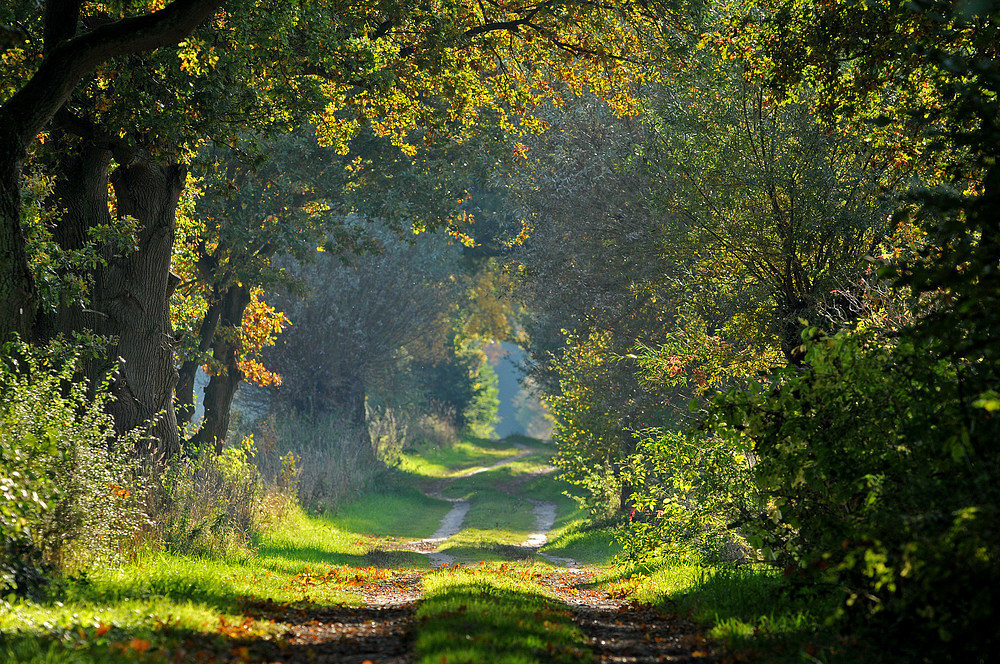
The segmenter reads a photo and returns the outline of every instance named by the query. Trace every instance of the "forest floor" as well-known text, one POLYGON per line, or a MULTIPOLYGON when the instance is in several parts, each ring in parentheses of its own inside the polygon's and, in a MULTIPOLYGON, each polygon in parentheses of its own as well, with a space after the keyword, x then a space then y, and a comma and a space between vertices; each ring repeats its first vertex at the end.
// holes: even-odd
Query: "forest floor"
POLYGON ((67 581, 45 600, 0 603, 0 662, 149 662, 309 662, 451 664, 506 663, 802 661, 801 654, 829 659, 812 644, 817 617, 797 601, 790 604, 771 573, 716 571, 701 565, 672 562, 646 568, 615 566, 614 524, 591 524, 547 464, 555 450, 539 441, 523 440, 466 440, 448 448, 409 450, 380 486, 332 514, 317 516, 293 508, 280 523, 273 524, 245 555, 222 559, 153 552, 119 569, 103 569, 67 581))

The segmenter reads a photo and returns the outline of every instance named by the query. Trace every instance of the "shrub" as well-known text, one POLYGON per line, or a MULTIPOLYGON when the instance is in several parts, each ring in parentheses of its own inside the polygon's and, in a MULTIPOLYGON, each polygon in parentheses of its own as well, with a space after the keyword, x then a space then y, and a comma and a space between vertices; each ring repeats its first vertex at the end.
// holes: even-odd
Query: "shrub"
POLYGON ((637 441, 633 431, 669 421, 662 395, 642 384, 637 377, 635 359, 618 354, 616 347, 619 343, 610 332, 593 332, 585 336, 569 335, 565 352, 551 364, 559 380, 559 392, 546 399, 556 423, 552 434, 558 451, 552 462, 559 468, 559 477, 581 489, 583 494, 578 500, 597 518, 614 514, 626 515, 631 511, 630 498, 636 489, 623 472, 636 450, 637 441))
POLYGON ((308 509, 319 511, 335 510, 345 499, 359 494, 386 470, 386 465, 376 456, 372 443, 365 443, 367 436, 355 425, 334 414, 327 413, 310 417, 292 414, 273 415, 257 425, 257 434, 261 444, 256 463, 266 484, 273 484, 282 472, 288 472, 287 458, 290 453, 295 459, 298 502, 308 509))
POLYGON ((458 440, 459 432, 454 409, 442 404, 432 402, 426 407, 426 412, 417 417, 409 428, 409 442, 426 444, 433 448, 440 448, 450 446, 458 440))
POLYGON ((95 398, 88 398, 86 382, 75 380, 75 358, 59 348, 34 349, 18 342, 4 346, 4 362, 0 363, 0 590, 9 589, 24 595, 40 590, 51 572, 82 570, 94 564, 113 563, 130 553, 145 518, 138 503, 145 491, 128 454, 135 442, 135 436, 117 437, 111 417, 103 411, 109 396, 99 389, 95 398))
POLYGON ((738 526, 758 513, 760 500, 752 480, 753 453, 742 440, 738 444, 696 431, 681 433, 652 428, 639 432, 637 451, 631 458, 623 474, 624 479, 637 489, 632 496, 633 507, 627 519, 627 527, 615 533, 623 548, 622 557, 634 561, 663 555, 683 559, 693 558, 708 561, 739 561, 750 555, 738 526))
POLYGON ((380 461, 388 466, 395 466, 399 464, 401 458, 402 450, 406 447, 410 425, 403 410, 387 407, 368 408, 368 420, 369 432, 375 455, 380 461))
POLYGON ((1000 495, 1000 424, 974 386, 988 367, 941 358, 934 347, 901 340, 894 348, 858 332, 824 336, 814 329, 804 332, 806 353, 803 365, 774 371, 770 383, 721 395, 709 411, 708 428, 733 448, 749 446, 758 456, 752 472, 766 508, 749 525, 752 538, 775 561, 796 570, 805 579, 838 584, 846 590, 845 616, 896 635, 900 657, 919 659, 934 653, 935 661, 977 661, 996 644, 993 618, 995 588, 1000 587, 1000 529, 996 528, 1000 495))
POLYGON ((238 445, 226 447, 220 455, 214 454, 214 444, 192 449, 171 461, 158 477, 160 487, 152 496, 151 512, 155 518, 154 532, 149 533, 154 542, 161 542, 172 551, 203 555, 228 555, 246 551, 255 532, 263 498, 263 482, 254 461, 257 453, 253 437, 243 437, 238 445))

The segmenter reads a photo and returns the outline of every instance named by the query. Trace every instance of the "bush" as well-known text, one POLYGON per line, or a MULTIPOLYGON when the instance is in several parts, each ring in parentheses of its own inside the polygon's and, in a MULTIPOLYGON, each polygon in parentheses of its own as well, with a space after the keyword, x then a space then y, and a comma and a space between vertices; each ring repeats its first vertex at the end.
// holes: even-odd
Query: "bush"
POLYGON ((695 430, 687 434, 653 428, 639 432, 637 451, 630 459, 623 476, 630 485, 638 488, 632 496, 633 508, 628 517, 627 527, 615 535, 623 547, 622 557, 635 562, 664 555, 672 558, 711 561, 743 561, 750 553, 737 525, 744 523, 759 511, 760 500, 752 481, 753 453, 745 444, 734 444, 695 430))
POLYGON ((426 412, 417 417, 408 428, 409 435, 407 443, 423 443, 433 448, 440 448, 449 446, 455 443, 459 437, 459 431, 454 410, 444 405, 431 402, 426 408, 426 412))
POLYGON ((84 570, 95 564, 112 564, 132 552, 138 532, 146 520, 138 502, 146 492, 128 456, 136 437, 117 438, 111 417, 103 411, 109 396, 101 391, 92 399, 87 397, 87 383, 75 379, 75 358, 54 347, 35 349, 18 342, 4 346, 4 360, 0 365, 0 590, 12 590, 21 595, 38 592, 52 572, 84 570))
POLYGON ((402 450, 406 447, 410 425, 403 410, 387 407, 368 408, 367 418, 370 436, 376 457, 387 466, 397 466, 401 459, 402 450))
POLYGON ((1000 498, 1000 423, 976 389, 976 377, 989 368, 940 358, 934 347, 901 340, 894 348, 856 332, 827 336, 807 329, 804 365, 777 370, 768 384, 722 394, 709 411, 708 429, 732 448, 750 447, 758 456, 752 472, 766 508, 748 524, 752 538, 775 562, 794 568, 803 579, 837 584, 846 590, 845 616, 896 635, 900 659, 933 657, 937 661, 979 661, 995 644, 995 589, 1000 586, 1000 529, 996 528, 1000 498))
POLYGON ((636 452, 635 430, 648 428, 670 420, 662 395, 642 384, 637 377, 635 359, 619 355, 615 347, 619 343, 610 332, 593 332, 585 336, 569 335, 565 352, 551 364, 559 380, 559 392, 547 399, 555 424, 552 435, 558 451, 552 462, 559 468, 559 477, 581 489, 583 494, 578 500, 597 518, 615 514, 628 515, 631 510, 630 499, 636 488, 629 481, 625 469, 636 452))
POLYGON ((154 531, 149 534, 154 542, 161 542, 171 551, 201 555, 229 555, 245 552, 251 543, 263 504, 263 483, 255 462, 257 452, 253 437, 243 437, 238 445, 226 447, 220 455, 214 454, 214 443, 194 449, 170 461, 159 477, 159 489, 152 495, 151 513, 155 516, 154 531))

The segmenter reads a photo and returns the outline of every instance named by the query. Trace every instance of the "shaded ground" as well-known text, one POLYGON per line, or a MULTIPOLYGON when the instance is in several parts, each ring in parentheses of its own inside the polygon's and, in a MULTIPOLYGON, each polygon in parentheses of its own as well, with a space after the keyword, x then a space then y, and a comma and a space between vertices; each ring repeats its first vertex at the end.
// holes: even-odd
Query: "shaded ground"
POLYGON ((588 644, 595 654, 595 661, 602 664, 619 663, 676 662, 708 662, 717 661, 710 650, 703 633, 695 624, 678 616, 666 614, 649 606, 637 605, 613 598, 604 590, 595 587, 593 581, 597 575, 594 571, 577 569, 555 572, 540 579, 541 583, 556 594, 568 607, 574 616, 574 620, 588 638, 588 644))
POLYGON ((322 609, 272 611, 266 607, 257 614, 285 625, 285 631, 274 641, 256 641, 243 661, 322 664, 330 663, 359 664, 365 663, 401 664, 413 661, 411 651, 414 601, 405 604, 368 606, 359 608, 334 607, 322 609))

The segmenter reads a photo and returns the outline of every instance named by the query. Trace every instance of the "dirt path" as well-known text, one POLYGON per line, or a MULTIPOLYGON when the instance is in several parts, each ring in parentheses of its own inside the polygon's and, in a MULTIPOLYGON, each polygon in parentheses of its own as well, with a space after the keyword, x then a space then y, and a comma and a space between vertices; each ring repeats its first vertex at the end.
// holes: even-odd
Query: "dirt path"
POLYGON ((466 516, 471 506, 468 500, 447 498, 443 494, 444 489, 452 482, 458 479, 469 477, 497 469, 515 462, 536 451, 520 443, 514 443, 513 446, 520 450, 517 454, 488 466, 474 469, 453 475, 440 481, 430 490, 425 493, 430 497, 447 501, 452 504, 452 508, 442 519, 437 530, 429 538, 400 544, 397 548, 421 553, 428 556, 434 568, 453 564, 456 558, 439 550, 441 545, 448 539, 461 531, 466 516))
MULTIPOLYGON (((541 582, 568 605, 595 656, 595 661, 603 664, 661 662, 714 662, 702 633, 695 625, 676 616, 669 616, 650 607, 636 606, 609 596, 607 592, 591 586, 597 572, 585 569, 574 559, 555 556, 538 550, 548 542, 548 533, 556 522, 557 506, 554 502, 528 499, 532 506, 536 528, 519 546, 564 569, 545 577, 541 582)), ((454 563, 454 558, 436 550, 443 541, 460 531, 469 507, 469 501, 452 499, 453 508, 442 520, 438 531, 430 538, 420 541, 436 548, 426 552, 437 565, 454 563)), ((487 467, 456 475, 448 480, 471 476, 507 465, 537 451, 518 444, 521 453, 487 467)), ((516 494, 524 483, 533 478, 554 471, 550 466, 514 479, 498 487, 507 493, 516 494)), ((440 494, 446 482, 436 490, 435 497, 447 499, 440 494)))
MULTIPOLYGON (((612 597, 593 583, 599 571, 582 567, 577 561, 540 552, 558 516, 555 502, 529 499, 535 520, 534 529, 517 549, 537 555, 559 567, 536 579, 564 602, 595 655, 594 663, 715 662, 698 627, 676 616, 669 616, 650 607, 636 606, 612 597)), ((265 661, 364 664, 405 664, 411 662, 415 606, 421 596, 422 572, 414 571, 356 588, 364 603, 362 608, 292 609, 272 605, 256 612, 259 619, 268 619, 288 625, 284 634, 277 640, 253 648, 265 661)), ((442 491, 455 479, 477 475, 518 461, 537 450, 518 444, 519 453, 489 466, 454 475, 438 483, 427 494, 453 504, 429 538, 404 543, 396 548, 420 552, 429 557, 433 568, 454 564, 455 558, 439 550, 444 542, 461 531, 470 507, 469 500, 444 498, 442 491)), ((550 471, 547 467, 511 480, 497 488, 515 495, 527 480, 550 471)))

